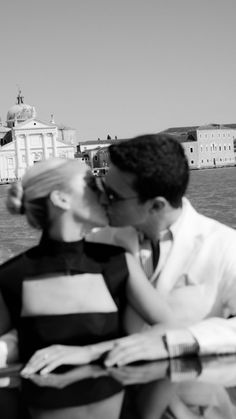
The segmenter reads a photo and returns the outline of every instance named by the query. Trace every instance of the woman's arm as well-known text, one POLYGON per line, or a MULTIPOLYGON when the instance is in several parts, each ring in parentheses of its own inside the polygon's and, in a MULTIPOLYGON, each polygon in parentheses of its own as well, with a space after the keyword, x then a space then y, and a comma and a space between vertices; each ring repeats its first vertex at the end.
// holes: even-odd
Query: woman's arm
POLYGON ((16 362, 18 359, 18 345, 17 332, 11 328, 11 323, 10 314, 0 291, 0 367, 4 366, 8 363, 16 362))
POLYGON ((14 363, 19 361, 18 340, 18 335, 16 330, 15 329, 11 329, 11 330, 0 337, 0 366, 3 367, 4 365, 14 363))
POLYGON ((148 280, 140 265, 130 253, 126 253, 126 259, 128 267, 129 273, 129 278, 127 282, 127 289, 126 287, 127 298, 129 302, 133 307, 144 319, 144 320, 150 324, 154 324, 159 322, 164 323, 173 324, 175 319, 173 312, 167 302, 161 296, 152 286, 148 280))

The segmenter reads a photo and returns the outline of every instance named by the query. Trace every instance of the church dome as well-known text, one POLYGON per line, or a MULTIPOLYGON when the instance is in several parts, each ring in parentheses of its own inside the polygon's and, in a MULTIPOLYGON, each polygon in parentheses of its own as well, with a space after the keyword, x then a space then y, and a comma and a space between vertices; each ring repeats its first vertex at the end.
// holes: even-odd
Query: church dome
POLYGON ((24 99, 21 95, 21 91, 20 91, 17 97, 17 104, 16 104, 10 108, 7 114, 7 125, 9 128, 14 127, 16 123, 20 123, 32 118, 35 118, 36 114, 35 109, 34 107, 24 103, 23 100, 24 99))

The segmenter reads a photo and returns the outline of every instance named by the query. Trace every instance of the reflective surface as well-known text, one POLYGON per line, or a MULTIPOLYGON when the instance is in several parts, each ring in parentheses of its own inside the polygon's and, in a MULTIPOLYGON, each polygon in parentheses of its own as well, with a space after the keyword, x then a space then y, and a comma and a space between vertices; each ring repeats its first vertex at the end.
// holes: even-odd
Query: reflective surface
POLYGON ((232 356, 208 357, 203 359, 195 358, 176 359, 169 361, 131 365, 120 368, 105 369, 98 365, 88 365, 70 369, 58 370, 57 373, 46 376, 35 375, 28 379, 22 379, 19 374, 20 366, 0 370, 0 419, 14 419, 18 418, 51 419, 89 419, 93 418, 100 419, 136 419, 140 418, 144 419, 193 419, 197 418, 218 419, 232 419, 236 417, 236 355, 232 356))

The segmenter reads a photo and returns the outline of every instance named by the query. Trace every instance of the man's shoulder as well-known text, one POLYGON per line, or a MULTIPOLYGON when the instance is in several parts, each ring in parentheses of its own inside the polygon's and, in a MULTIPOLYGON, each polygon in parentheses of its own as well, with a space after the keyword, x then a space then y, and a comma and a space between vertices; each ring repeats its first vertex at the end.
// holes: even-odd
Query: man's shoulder
POLYGON ((202 232, 206 235, 213 233, 218 234, 228 235, 236 239, 236 230, 228 225, 221 222, 207 215, 202 213, 195 209, 186 197, 184 200, 184 212, 183 223, 187 224, 188 229, 192 229, 198 233, 202 232))

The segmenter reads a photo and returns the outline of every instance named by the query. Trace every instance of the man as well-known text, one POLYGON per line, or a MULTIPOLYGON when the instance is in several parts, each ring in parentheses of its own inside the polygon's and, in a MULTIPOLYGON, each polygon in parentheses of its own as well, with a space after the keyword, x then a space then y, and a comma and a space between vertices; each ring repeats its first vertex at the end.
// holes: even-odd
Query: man
POLYGON ((121 229, 107 229, 99 231, 89 238, 98 241, 112 242, 121 245, 138 257, 155 289, 171 302, 173 307, 183 317, 179 329, 173 330, 164 325, 157 325, 148 330, 140 319, 130 309, 127 313, 128 332, 144 332, 122 339, 108 356, 106 363, 109 366, 116 364, 122 365, 137 360, 146 360, 192 354, 200 354, 236 352, 236 319, 227 319, 236 315, 236 231, 214 220, 197 213, 184 196, 189 181, 189 168, 182 146, 170 136, 162 134, 141 136, 109 146, 110 168, 102 186, 106 195, 104 199, 111 227, 133 226, 121 229), (160 259, 156 265, 158 254, 160 259))

